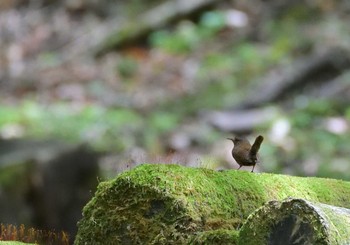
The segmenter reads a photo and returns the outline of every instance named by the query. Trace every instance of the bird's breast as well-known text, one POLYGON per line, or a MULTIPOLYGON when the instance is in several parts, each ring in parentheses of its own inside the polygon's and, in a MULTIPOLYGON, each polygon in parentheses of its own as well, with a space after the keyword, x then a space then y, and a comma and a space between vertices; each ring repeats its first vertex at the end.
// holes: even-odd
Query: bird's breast
POLYGON ((235 160, 239 165, 250 166, 255 165, 256 163, 256 158, 255 160, 250 157, 249 155, 249 151, 233 149, 232 151, 232 155, 235 160))

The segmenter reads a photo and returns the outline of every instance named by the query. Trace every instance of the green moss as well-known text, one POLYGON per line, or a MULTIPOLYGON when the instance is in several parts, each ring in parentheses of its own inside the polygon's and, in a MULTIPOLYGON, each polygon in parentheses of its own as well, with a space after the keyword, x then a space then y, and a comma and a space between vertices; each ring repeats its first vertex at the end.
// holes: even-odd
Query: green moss
POLYGON ((350 240, 350 210, 338 207, 328 205, 320 204, 319 203, 319 207, 323 212, 322 216, 326 221, 328 225, 329 229, 329 236, 330 244, 345 244, 339 241, 345 241, 348 243, 350 240))
MULTIPOLYGON (((308 224, 312 223, 315 231, 310 233, 307 237, 309 244, 325 244, 321 242, 326 236, 326 231, 318 221, 318 214, 313 209, 306 207, 299 208, 290 203, 281 203, 276 201, 272 201, 257 210, 253 214, 249 216, 246 222, 240 230, 239 239, 238 244, 245 245, 261 245, 268 244, 274 230, 281 226, 281 223, 292 223, 292 220, 299 220, 293 222, 297 223, 308 224)), ((280 234, 282 240, 291 235, 280 234)), ((286 240, 286 244, 291 244, 292 241, 286 240)), ((285 226, 284 232, 288 234, 288 230, 285 226)), ((309 226, 304 228, 304 230, 308 230, 309 226)))
POLYGON ((233 230, 217 229, 219 230, 214 230, 210 231, 200 232, 194 236, 193 240, 191 240, 190 244, 206 245, 209 244, 220 244, 233 245, 238 244, 238 235, 239 235, 238 231, 234 230, 233 230))
POLYGON ((291 199, 289 198, 281 202, 277 201, 271 201, 257 210, 249 216, 246 222, 240 230, 239 239, 239 244, 248 245, 270 244, 277 240, 282 239, 288 244, 293 244, 297 241, 301 244, 347 244, 350 239, 350 227, 349 229, 350 216, 349 209, 342 208, 315 202, 311 202, 301 199, 291 199))
POLYGON ((238 230, 249 214, 269 200, 281 200, 288 197, 296 197, 331 204, 338 206, 350 207, 350 183, 338 180, 314 178, 306 178, 269 174, 261 174, 232 170, 220 172, 202 168, 189 168, 178 165, 144 164, 130 171, 122 173, 113 180, 101 183, 100 184, 94 198, 87 204, 83 211, 83 218, 79 223, 79 229, 75 244, 105 244, 119 242, 125 244, 151 243, 164 241, 173 242, 188 242, 195 233, 219 229, 238 230))

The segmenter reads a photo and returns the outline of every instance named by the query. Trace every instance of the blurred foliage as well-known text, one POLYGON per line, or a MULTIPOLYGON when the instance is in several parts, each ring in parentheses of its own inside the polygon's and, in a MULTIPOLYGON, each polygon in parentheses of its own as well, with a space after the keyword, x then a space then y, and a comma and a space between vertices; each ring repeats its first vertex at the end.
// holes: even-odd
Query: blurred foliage
POLYGON ((172 31, 165 30, 155 31, 150 37, 150 42, 154 47, 161 48, 169 52, 174 53, 187 53, 194 50, 195 48, 207 38, 211 38, 225 26, 225 18, 222 12, 218 11, 211 11, 203 14, 198 24, 188 21, 183 21, 172 31))
MULTIPOLYGON (((307 106, 298 110, 294 111, 290 118, 292 123, 292 135, 296 142, 295 143, 298 147, 297 158, 307 160, 313 157, 318 159, 320 167, 318 175, 325 176, 336 176, 345 178, 349 178, 350 165, 342 163, 341 166, 337 166, 337 161, 339 160, 347 162, 349 147, 349 130, 337 133, 332 131, 326 127, 326 120, 329 118, 340 118, 345 121, 344 115, 349 108, 338 104, 331 100, 316 99, 309 102, 307 106)), ((299 168, 300 174, 302 174, 303 170, 299 168)), ((333 127, 337 130, 337 125, 333 127)))
MULTIPOLYGON (((327 127, 327 120, 336 118, 342 121, 347 122, 344 116, 350 107, 345 107, 330 100, 318 99, 309 99, 307 104, 302 108, 295 109, 284 115, 290 125, 290 129, 287 135, 279 142, 266 142, 262 145, 262 149, 261 153, 264 160, 264 168, 269 171, 276 172, 287 172, 302 176, 306 175, 314 175, 326 177, 349 179, 350 165, 348 159, 348 149, 350 133, 346 128, 343 132, 337 132, 337 126, 330 128, 327 127)), ((266 125, 265 129, 260 129, 266 131, 270 130, 270 125, 266 125)))
MULTIPOLYGON (((165 102, 163 108, 171 108, 170 111, 186 114, 192 114, 204 108, 209 109, 218 109, 231 107, 239 102, 246 96, 244 91, 250 90, 259 82, 261 75, 265 73, 282 62, 287 65, 291 62, 296 52, 301 52, 307 50, 311 44, 309 40, 305 37, 298 35, 300 31, 299 23, 301 20, 287 17, 277 22, 267 22, 263 27, 269 43, 256 43, 255 41, 243 40, 238 42, 234 45, 230 45, 229 49, 211 51, 205 50, 200 57, 200 65, 198 74, 196 78, 199 84, 196 93, 185 96, 180 100, 165 102)), ((167 29, 154 32, 150 37, 150 42, 154 49, 162 49, 175 55, 192 55, 197 52, 201 52, 209 43, 222 42, 220 34, 226 27, 224 12, 220 11, 209 11, 204 13, 197 24, 189 21, 184 21, 180 23, 172 30, 167 29)), ((298 10, 303 11, 302 9, 291 10, 291 16, 297 15, 298 10)))
MULTIPOLYGON (((340 43, 349 43, 350 37, 342 22, 333 15, 324 15, 330 6, 320 2, 310 4, 306 7, 302 4, 296 4, 277 13, 277 17, 264 19, 256 36, 243 39, 238 36, 230 39, 225 34, 232 32, 226 22, 225 11, 215 10, 204 12, 197 22, 188 20, 182 21, 175 25, 154 32, 149 36, 150 50, 157 50, 175 57, 193 57, 198 63, 198 70, 195 76, 194 88, 176 97, 166 98, 145 111, 135 108, 118 106, 104 107, 97 104, 86 104, 79 106, 69 103, 60 102, 45 106, 29 99, 16 106, 0 105, 0 130, 3 131, 13 125, 22 130, 24 136, 53 137, 77 142, 86 141, 97 149, 120 152, 129 150, 136 146, 146 149, 151 154, 165 153, 164 138, 179 129, 183 123, 193 120, 200 111, 214 109, 230 109, 246 98, 251 90, 255 90, 264 75, 272 70, 282 66, 288 67, 295 58, 306 54, 321 42, 335 42, 338 36, 343 39, 340 43)), ((266 138, 261 151, 264 168, 268 171, 285 172, 302 175, 313 174, 336 177, 350 178, 350 164, 343 164, 349 151, 349 131, 339 134, 330 131, 324 126, 327 118, 338 117, 350 120, 350 107, 336 104, 331 99, 323 100, 303 94, 296 96, 282 116, 291 127, 283 143, 270 141, 266 138), (305 172, 304 163, 315 159, 319 162, 314 172, 305 172)), ((120 52, 118 63, 112 67, 123 83, 118 89, 126 84, 128 94, 133 88, 143 85, 138 72, 146 61, 120 52)), ((210 127, 201 138, 207 145, 220 138, 225 139, 224 133, 210 127)), ((49 67, 58 62, 51 53, 44 53, 39 58, 49 67)), ((275 121, 271 119, 271 123, 256 129, 261 132, 270 132, 275 121)), ((136 13, 143 2, 134 0, 132 13, 136 13)), ((101 88, 100 96, 107 92, 101 88)), ((91 88, 96 93, 98 86, 91 88)), ((285 107, 281 103, 276 107, 285 107)))
POLYGON ((131 77, 131 76, 135 74, 136 70, 138 69, 138 65, 133 58, 124 57, 118 65, 117 68, 118 72, 122 77, 122 78, 126 79, 131 77))
POLYGON ((0 127, 4 132, 10 125, 16 125, 20 132, 27 136, 43 138, 57 138, 75 142, 83 141, 88 143, 99 150, 107 150, 120 152, 124 150, 129 149, 134 145, 141 144, 143 145, 148 142, 147 146, 151 148, 151 142, 162 133, 172 130, 178 126, 179 118, 174 114, 163 112, 155 112, 145 116, 133 110, 124 108, 113 108, 107 109, 94 105, 86 106, 82 108, 72 109, 71 105, 67 103, 58 103, 48 106, 43 106, 31 101, 27 101, 16 107, 0 107, 0 127), (149 140, 150 136, 153 140, 149 140))

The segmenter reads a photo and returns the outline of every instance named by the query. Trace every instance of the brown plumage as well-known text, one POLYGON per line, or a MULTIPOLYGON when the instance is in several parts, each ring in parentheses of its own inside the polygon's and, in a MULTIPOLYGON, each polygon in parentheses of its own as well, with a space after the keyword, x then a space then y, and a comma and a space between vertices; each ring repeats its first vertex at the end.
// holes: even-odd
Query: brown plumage
POLYGON ((242 137, 228 138, 227 139, 231 140, 234 144, 234 146, 232 150, 232 155, 235 160, 239 165, 239 169, 243 166, 253 166, 252 173, 254 170, 255 166, 257 162, 257 154, 260 148, 260 146, 263 140, 263 136, 259 135, 255 140, 255 141, 251 147, 251 145, 247 139, 242 137))

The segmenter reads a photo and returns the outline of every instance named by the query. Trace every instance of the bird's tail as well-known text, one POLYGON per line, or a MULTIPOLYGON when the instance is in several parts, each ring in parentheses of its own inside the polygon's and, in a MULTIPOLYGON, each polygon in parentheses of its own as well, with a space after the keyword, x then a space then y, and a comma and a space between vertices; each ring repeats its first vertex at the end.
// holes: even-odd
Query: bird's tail
POLYGON ((259 151, 261 144, 262 143, 264 139, 263 136, 259 135, 255 140, 255 141, 252 146, 250 151, 250 155, 252 156, 256 156, 258 151, 259 151))

